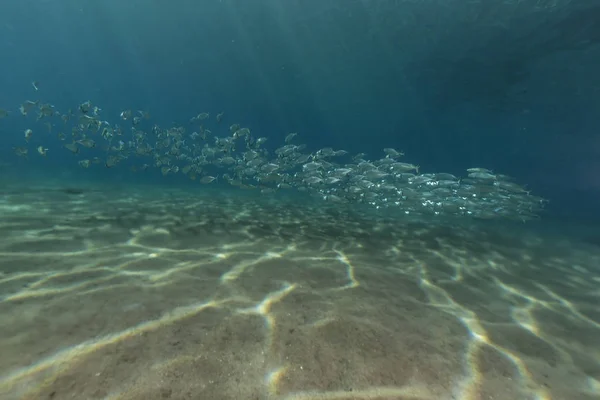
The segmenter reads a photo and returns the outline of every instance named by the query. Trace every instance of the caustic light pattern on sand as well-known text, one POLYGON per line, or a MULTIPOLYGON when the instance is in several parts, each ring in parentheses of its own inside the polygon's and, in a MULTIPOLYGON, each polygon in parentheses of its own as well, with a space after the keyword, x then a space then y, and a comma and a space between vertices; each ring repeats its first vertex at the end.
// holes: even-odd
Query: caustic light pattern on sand
POLYGON ((263 196, 256 192, 220 191, 196 187, 163 191, 105 188, 78 193, 59 191, 54 187, 16 189, 0 198, 0 303, 0 394, 1 400, 80 399, 143 400, 165 399, 380 400, 559 400, 589 400, 599 398, 599 350, 600 319, 597 309, 600 256, 597 250, 562 238, 539 236, 520 224, 456 223, 444 225, 423 221, 410 223, 353 213, 338 205, 314 206, 293 196, 263 196))

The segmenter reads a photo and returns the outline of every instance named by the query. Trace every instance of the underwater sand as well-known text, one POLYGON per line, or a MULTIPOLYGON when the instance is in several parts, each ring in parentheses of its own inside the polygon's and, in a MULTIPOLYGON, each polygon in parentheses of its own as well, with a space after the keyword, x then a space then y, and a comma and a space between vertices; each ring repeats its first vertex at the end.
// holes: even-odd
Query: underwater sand
POLYGON ((579 400, 600 398, 600 243, 561 233, 561 226, 546 231, 543 224, 382 219, 339 208, 323 208, 321 202, 303 202, 284 196, 263 197, 243 190, 221 191, 204 186, 197 189, 81 187, 68 188, 47 184, 42 187, 2 186, 0 205, 0 399, 145 399, 261 399, 536 400, 579 400))

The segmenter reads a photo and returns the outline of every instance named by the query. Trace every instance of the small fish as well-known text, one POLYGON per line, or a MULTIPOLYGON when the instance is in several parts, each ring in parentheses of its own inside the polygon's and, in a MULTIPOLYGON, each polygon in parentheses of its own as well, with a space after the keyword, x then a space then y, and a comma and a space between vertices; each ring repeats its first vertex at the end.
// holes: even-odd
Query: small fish
POLYGON ((481 173, 492 174, 494 173, 490 170, 485 168, 469 168, 468 167, 467 172, 472 173, 481 173))
POLYGON ((496 176, 488 172, 472 172, 468 174, 469 179, 470 178, 482 180, 497 180, 496 176))
POLYGON ((396 158, 400 157, 405 155, 404 154, 403 152, 399 152, 392 148, 384 148, 383 150, 386 155, 386 157, 391 158, 396 158))
POLYGON ((26 129, 24 132, 25 141, 28 143, 32 136, 33 132, 31 129, 26 129))
POLYGON ((250 136, 250 132, 249 128, 241 128, 233 132, 233 136, 235 139, 240 138, 244 136, 250 136))
POLYGON ((86 148, 92 148, 96 146, 96 144, 94 140, 85 138, 87 139, 77 140, 79 141, 75 142, 86 148))
POLYGON ((79 110, 82 114, 86 114, 89 112, 92 107, 91 101, 87 101, 79 105, 79 110))
POLYGON ((46 148, 42 147, 44 146, 39 146, 37 149, 38 153, 43 156, 45 156, 47 155, 47 151, 50 149, 46 148))
POLYGON ((90 164, 91 166, 91 161, 87 159, 83 160, 81 160, 77 163, 82 167, 85 168, 89 168, 90 164))
POLYGON ((68 143, 64 145, 64 147, 73 153, 76 154, 79 152, 79 148, 76 143, 77 142, 72 142, 74 143, 68 143))
POLYGON ((39 83, 36 81, 32 81, 31 84, 35 91, 38 91, 39 89, 39 83))
POLYGON ((210 176, 206 175, 208 176, 203 176, 200 180, 200 182, 204 184, 208 184, 216 180, 218 178, 211 176, 210 176))
POLYGON ((396 162, 390 166, 390 170, 395 173, 401 173, 410 171, 414 170, 418 175, 420 167, 419 166, 408 163, 396 162))
POLYGON ((124 120, 126 120, 130 119, 132 115, 132 111, 130 110, 125 110, 120 113, 120 118, 124 120))
POLYGON ((288 144, 297 136, 297 133, 289 133, 285 138, 285 143, 288 144))
POLYGON ((39 113, 37 119, 38 120, 39 120, 45 117, 51 117, 55 114, 54 106, 50 104, 42 104, 38 106, 39 113))
POLYGON ((118 164, 120 162, 120 158, 115 156, 109 156, 105 162, 105 166, 108 168, 111 168, 118 164))
POLYGON ((38 101, 34 102, 34 101, 27 100, 22 104, 21 105, 19 108, 20 113, 24 116, 27 116, 30 110, 36 106, 38 105, 38 101))
POLYGON ((224 114, 224 112, 221 112, 216 115, 216 120, 217 122, 221 122, 223 118, 224 114))
POLYGON ((13 150, 16 155, 19 156, 23 157, 27 159, 28 149, 24 147, 14 147, 13 150))
POLYGON ((529 191, 523 187, 517 184, 510 182, 502 181, 498 181, 494 183, 494 185, 500 188, 513 193, 529 193, 529 191))

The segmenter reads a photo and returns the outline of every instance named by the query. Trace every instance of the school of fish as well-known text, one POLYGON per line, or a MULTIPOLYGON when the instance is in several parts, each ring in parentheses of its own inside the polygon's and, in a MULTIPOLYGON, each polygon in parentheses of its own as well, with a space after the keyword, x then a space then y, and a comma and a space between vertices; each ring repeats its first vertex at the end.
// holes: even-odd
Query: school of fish
POLYGON ((135 172, 157 167, 163 175, 182 174, 202 184, 227 183, 238 188, 259 190, 265 194, 281 190, 296 190, 309 193, 327 202, 350 204, 363 204, 379 209, 394 209, 405 215, 454 216, 467 216, 484 219, 496 219, 500 218, 524 221, 538 218, 547 201, 536 196, 507 176, 480 167, 468 168, 465 178, 446 173, 422 173, 418 165, 401 161, 404 154, 392 148, 384 148, 380 159, 369 160, 365 154, 350 155, 346 151, 327 148, 310 151, 306 145, 298 143, 296 133, 288 133, 282 144, 272 153, 263 147, 268 137, 256 137, 251 130, 238 124, 226 125, 222 111, 214 116, 207 112, 202 112, 193 117, 186 126, 161 127, 150 122, 150 115, 144 111, 123 110, 118 117, 118 123, 103 120, 101 108, 87 101, 63 113, 49 103, 27 100, 15 111, 0 109, 0 119, 20 114, 32 123, 23 133, 23 142, 14 146, 13 151, 18 156, 28 158, 32 154, 43 157, 49 152, 72 153, 74 161, 82 168, 116 168, 125 164, 135 172), (60 142, 49 139, 56 136, 60 142))

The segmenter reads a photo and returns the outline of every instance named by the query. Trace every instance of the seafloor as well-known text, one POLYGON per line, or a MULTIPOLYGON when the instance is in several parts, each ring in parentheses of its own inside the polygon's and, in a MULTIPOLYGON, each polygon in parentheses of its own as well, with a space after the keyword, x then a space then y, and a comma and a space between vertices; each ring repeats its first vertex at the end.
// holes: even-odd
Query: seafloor
POLYGON ((264 399, 533 400, 579 400, 600 398, 600 242, 591 231, 577 236, 551 224, 387 219, 280 195, 263 196, 240 190, 227 192, 206 186, 185 189, 121 186, 64 185, 47 183, 43 186, 3 184, 0 197, 0 399, 103 399, 150 400, 155 399, 260 400, 264 399))

